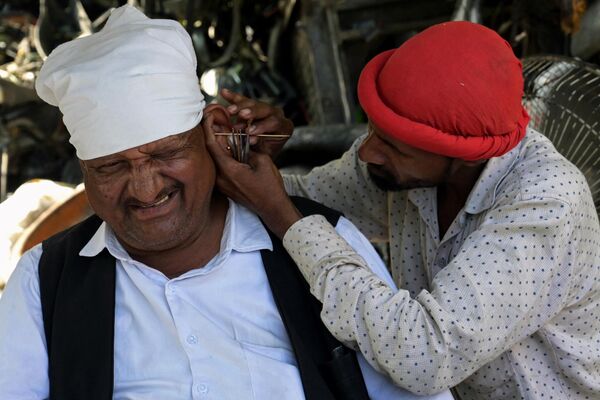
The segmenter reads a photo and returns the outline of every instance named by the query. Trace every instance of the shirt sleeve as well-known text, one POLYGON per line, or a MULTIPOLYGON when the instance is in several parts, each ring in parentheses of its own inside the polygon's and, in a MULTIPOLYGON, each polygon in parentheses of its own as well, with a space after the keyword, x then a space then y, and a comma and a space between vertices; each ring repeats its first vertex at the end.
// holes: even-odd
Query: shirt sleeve
POLYGON ((316 167, 306 175, 283 175, 286 191, 291 195, 306 197, 343 212, 346 217, 354 224, 373 242, 388 240, 387 203, 387 193, 376 187, 368 178, 368 174, 365 163, 359 160, 357 151, 365 137, 363 136, 355 141, 349 150, 339 159, 332 161, 324 166, 316 167))
MULTIPOLYGON (((362 354, 359 351, 357 355, 359 365, 371 400, 452 400, 453 398, 449 391, 445 391, 435 395, 426 397, 415 395, 393 384, 389 378, 379 373, 367 362, 362 354)), ((336 232, 364 259, 366 264, 373 273, 385 284, 393 291, 397 291, 396 287, 391 276, 381 258, 368 240, 352 223, 345 218, 341 217, 335 227, 336 232)))
POLYGON ((310 284, 312 293, 323 302, 322 320, 335 337, 351 346, 357 346, 370 364, 389 376, 398 385, 418 394, 431 394, 455 386, 491 360, 496 358, 521 339, 530 335, 558 313, 565 303, 569 286, 564 282, 574 266, 569 254, 574 254, 579 239, 573 229, 573 214, 569 206, 553 199, 533 200, 504 205, 490 212, 481 226, 466 239, 457 256, 434 277, 430 291, 423 290, 413 299, 406 290, 395 291, 367 268, 364 259, 319 215, 305 217, 292 226, 284 236, 284 245, 310 284), (515 235, 522 235, 528 246, 513 246, 515 235), (490 271, 493 267, 494 279, 490 279, 490 271), (513 297, 509 293, 520 293, 513 297))
POLYGON ((10 278, 0 300, 0 399, 23 400, 36 400, 47 399, 49 395, 48 362, 39 291, 38 265, 42 250, 40 246, 36 246, 21 258, 10 278))

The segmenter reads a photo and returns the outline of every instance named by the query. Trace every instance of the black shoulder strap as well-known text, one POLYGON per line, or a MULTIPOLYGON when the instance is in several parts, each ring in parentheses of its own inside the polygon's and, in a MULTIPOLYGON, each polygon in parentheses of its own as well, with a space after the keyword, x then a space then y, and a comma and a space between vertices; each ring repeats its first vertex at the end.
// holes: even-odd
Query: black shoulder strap
POLYGON ((97 216, 93 216, 78 225, 43 242, 43 252, 39 263, 40 295, 49 362, 50 399, 63 400, 112 400, 113 389, 115 280, 116 272, 114 259, 105 248, 97 257, 80 257, 79 252, 91 238, 101 224, 101 220, 97 216))
MULTIPOLYGON (((273 251, 264 250, 261 252, 266 273, 278 308, 293 346, 302 380, 305 395, 308 400, 344 399, 351 400, 368 399, 368 393, 357 361, 355 352, 346 348, 327 331, 320 318, 322 305, 310 292, 309 286, 277 237, 269 232, 273 245, 273 251)), ((303 216, 318 214, 325 216, 334 227, 342 214, 306 198, 292 197, 295 206, 303 216)))

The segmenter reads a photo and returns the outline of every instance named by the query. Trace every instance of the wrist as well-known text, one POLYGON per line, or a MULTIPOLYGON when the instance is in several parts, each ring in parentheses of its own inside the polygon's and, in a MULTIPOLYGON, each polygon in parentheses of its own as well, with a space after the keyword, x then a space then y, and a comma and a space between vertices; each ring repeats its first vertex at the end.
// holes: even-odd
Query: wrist
POLYGON ((263 221, 268 228, 272 232, 279 238, 282 239, 290 227, 304 217, 302 215, 297 209, 288 197, 288 202, 282 205, 279 205, 263 212, 260 216, 263 221))

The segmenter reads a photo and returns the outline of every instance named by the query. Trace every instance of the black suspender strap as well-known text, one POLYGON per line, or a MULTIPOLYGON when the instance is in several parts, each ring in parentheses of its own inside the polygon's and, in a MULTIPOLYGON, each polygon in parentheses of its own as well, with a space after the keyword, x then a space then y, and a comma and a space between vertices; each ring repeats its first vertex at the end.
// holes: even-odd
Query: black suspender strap
MULTIPOLYGON (((345 347, 327 331, 320 318, 322 305, 310 292, 309 286, 277 237, 269 231, 273 245, 273 251, 265 250, 261 252, 265 269, 275 301, 282 317, 292 344, 304 386, 305 398, 310 399, 337 399, 352 400, 369 399, 368 394, 355 352, 345 347)), ((318 214, 323 215, 332 225, 336 225, 341 213, 308 199, 297 197, 291 197, 295 205, 303 216, 318 214)))
POLYGON ((79 252, 99 227, 101 220, 93 216, 70 230, 49 239, 43 243, 43 252, 39 263, 40 291, 49 362, 50 399, 65 400, 111 400, 113 391, 114 319, 115 297, 115 259, 105 250, 93 258, 78 256, 79 252))

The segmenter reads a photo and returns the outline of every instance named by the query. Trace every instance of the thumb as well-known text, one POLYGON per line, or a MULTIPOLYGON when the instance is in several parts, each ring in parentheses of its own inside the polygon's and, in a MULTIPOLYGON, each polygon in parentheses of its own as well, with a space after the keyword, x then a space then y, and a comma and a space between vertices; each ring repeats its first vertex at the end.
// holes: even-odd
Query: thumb
POLYGON ((269 166, 273 163, 270 157, 266 154, 259 152, 251 150, 249 156, 248 160, 248 164, 254 169, 262 169, 269 166))

